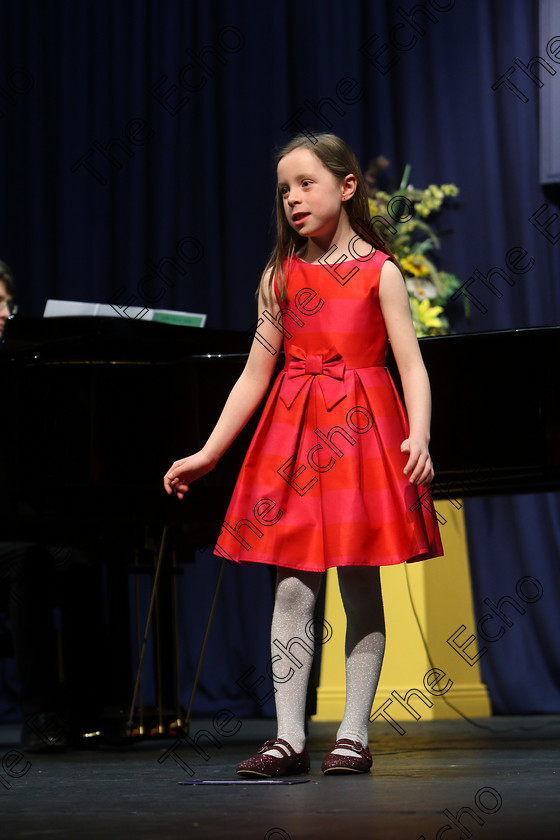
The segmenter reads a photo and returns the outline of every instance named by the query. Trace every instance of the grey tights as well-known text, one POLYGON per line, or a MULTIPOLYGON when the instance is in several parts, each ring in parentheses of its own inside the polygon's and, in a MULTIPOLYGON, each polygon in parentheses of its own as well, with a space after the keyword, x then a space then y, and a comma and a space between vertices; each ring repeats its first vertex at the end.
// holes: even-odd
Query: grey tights
MULTIPOLYGON (((321 580, 321 572, 307 572, 278 568, 271 638, 272 666, 278 727, 278 737, 288 741, 296 752, 301 752, 305 744, 304 722, 307 688, 313 657, 313 618, 315 603, 321 580)), ((346 699, 344 716, 336 738, 347 738, 368 746, 368 723, 382 665, 385 643, 383 607, 378 567, 355 566, 338 568, 340 591, 347 618, 345 650, 346 680, 346 699)), ((271 754, 280 756, 279 751, 271 750, 271 754)))

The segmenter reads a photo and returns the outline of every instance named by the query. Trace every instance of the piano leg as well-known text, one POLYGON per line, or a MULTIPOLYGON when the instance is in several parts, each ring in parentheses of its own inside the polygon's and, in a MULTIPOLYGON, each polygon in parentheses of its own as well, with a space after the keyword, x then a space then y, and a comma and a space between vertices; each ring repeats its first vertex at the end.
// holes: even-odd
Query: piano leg
MULTIPOLYGON (((138 664, 127 721, 127 736, 132 737, 141 737, 146 735, 166 737, 185 734, 188 725, 185 721, 185 715, 180 703, 180 679, 178 649, 178 625, 176 577, 179 572, 176 562, 176 556, 167 524, 164 528, 155 563, 150 602, 143 632, 141 631, 137 601, 138 664), (154 657, 156 701, 156 715, 148 720, 142 700, 142 669, 150 636, 152 630, 154 657), (135 720, 136 701, 140 699, 139 720, 135 720)), ((135 568, 137 574, 145 569, 139 566, 135 568)))

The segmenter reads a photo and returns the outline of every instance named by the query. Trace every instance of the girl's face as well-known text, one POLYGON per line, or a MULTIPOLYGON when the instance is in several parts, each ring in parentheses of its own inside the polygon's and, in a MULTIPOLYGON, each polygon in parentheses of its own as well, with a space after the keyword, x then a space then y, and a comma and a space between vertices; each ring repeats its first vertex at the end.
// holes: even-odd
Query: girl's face
POLYGON ((349 175, 340 182, 309 148, 298 148, 285 155, 278 164, 278 188, 283 200, 284 211, 289 225, 302 236, 315 238, 330 237, 337 229, 343 204, 355 191, 356 180, 353 175, 349 175))

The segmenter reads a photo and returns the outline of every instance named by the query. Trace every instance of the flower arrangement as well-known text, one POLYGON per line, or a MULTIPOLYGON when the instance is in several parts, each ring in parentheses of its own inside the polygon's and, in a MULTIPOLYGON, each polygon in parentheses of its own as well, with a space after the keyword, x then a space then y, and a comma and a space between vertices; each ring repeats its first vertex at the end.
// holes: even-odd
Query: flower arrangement
POLYGON ((451 294, 460 286, 461 282, 455 274, 438 270, 431 257, 433 250, 440 247, 439 239, 431 226, 424 220, 440 211, 445 199, 460 194, 455 184, 431 185, 422 190, 407 185, 410 168, 407 164, 399 191, 391 194, 378 190, 374 197, 368 199, 371 216, 383 219, 397 231, 390 241, 391 249, 398 260, 404 275, 408 292, 413 321, 417 336, 442 335, 449 332, 449 321, 443 312, 451 294), (388 207, 394 207, 400 196, 406 198, 408 207, 413 206, 414 213, 402 214, 402 221, 395 221, 395 214, 389 215, 388 207))

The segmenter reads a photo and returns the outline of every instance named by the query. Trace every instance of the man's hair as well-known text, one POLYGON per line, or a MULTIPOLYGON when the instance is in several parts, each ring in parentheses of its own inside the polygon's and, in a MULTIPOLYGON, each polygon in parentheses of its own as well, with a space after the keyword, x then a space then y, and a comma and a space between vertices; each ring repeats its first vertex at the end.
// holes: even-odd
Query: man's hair
POLYGON ((13 274, 10 268, 4 261, 0 260, 0 281, 5 284, 8 296, 12 299, 15 295, 15 285, 14 281, 13 274))

